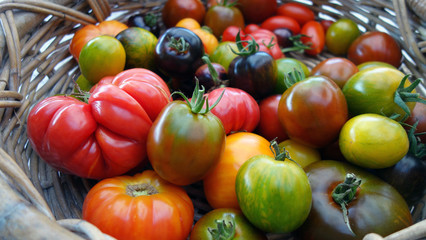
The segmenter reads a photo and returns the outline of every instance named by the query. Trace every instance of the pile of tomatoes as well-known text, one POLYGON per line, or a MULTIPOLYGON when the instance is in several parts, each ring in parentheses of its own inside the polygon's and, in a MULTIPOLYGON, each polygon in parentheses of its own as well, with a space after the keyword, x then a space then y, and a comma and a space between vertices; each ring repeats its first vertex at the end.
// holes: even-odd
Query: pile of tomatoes
POLYGON ((70 44, 70 52, 78 63, 81 73, 71 94, 48 97, 35 105, 28 116, 28 137, 32 147, 44 161, 62 172, 100 181, 88 192, 83 205, 82 218, 92 223, 105 233, 120 239, 267 239, 268 234, 291 234, 298 239, 359 239, 371 232, 386 235, 410 226, 413 222, 409 207, 425 195, 425 151, 426 101, 414 91, 420 82, 398 70, 403 58, 398 43, 385 32, 362 32, 351 19, 322 20, 307 6, 297 2, 285 2, 279 5, 275 0, 208 1, 205 5, 198 0, 167 0, 160 16, 149 13, 130 15, 126 23, 110 20, 82 27, 74 36, 70 44), (194 218, 195 206, 183 186, 200 185, 211 210, 199 219, 194 218), (289 51, 308 56, 316 56, 326 50, 336 56, 322 61, 310 70, 302 61, 285 56, 289 51))

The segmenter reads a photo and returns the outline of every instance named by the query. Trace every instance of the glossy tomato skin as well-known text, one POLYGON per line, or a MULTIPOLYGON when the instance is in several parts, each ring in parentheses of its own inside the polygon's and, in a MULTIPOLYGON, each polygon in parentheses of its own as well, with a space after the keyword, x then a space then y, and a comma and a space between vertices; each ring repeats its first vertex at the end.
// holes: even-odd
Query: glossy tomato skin
POLYGON ((301 27, 299 23, 293 18, 286 16, 273 16, 269 18, 262 22, 261 27, 261 28, 273 31, 278 28, 286 28, 290 30, 294 36, 300 33, 301 27))
POLYGON ((312 199, 311 191, 308 179, 303 169, 294 162, 289 160, 276 160, 272 157, 264 155, 257 155, 246 161, 240 168, 237 174, 236 183, 236 188, 237 198, 242 211, 249 221, 254 225, 263 231, 271 233, 289 233, 297 229, 306 219, 310 211, 312 199))
POLYGON ((222 34, 221 38, 221 42, 228 42, 226 41, 234 42, 236 41, 236 37, 239 32, 241 36, 245 35, 245 31, 240 27, 232 25, 225 28, 225 29, 222 34))
POLYGON ((200 0, 167 0, 162 10, 162 20, 166 28, 170 28, 176 25, 178 21, 184 18, 192 18, 198 21, 202 25, 206 12, 206 10, 203 4, 200 0))
POLYGON ((301 40, 305 45, 310 45, 311 49, 304 50, 306 54, 314 56, 317 55, 323 51, 325 44, 325 34, 324 29, 319 22, 315 21, 307 21, 302 27, 300 34, 306 35, 306 37, 302 37, 301 40))
POLYGON ((164 82, 160 84, 145 80, 152 79, 163 80, 148 70, 143 70, 151 73, 145 75, 142 71, 139 76, 135 76, 131 79, 121 80, 120 76, 116 77, 114 83, 98 83, 92 90, 88 103, 81 102, 74 98, 65 96, 57 96, 46 98, 33 107, 28 117, 27 132, 31 145, 41 158, 56 169, 85 178, 100 179, 120 175, 130 170, 143 162, 146 157, 146 139, 153 120, 157 113, 169 102, 170 93, 164 82))
POLYGON ((298 239, 339 239, 343 240, 350 239, 362 239, 365 234, 373 232, 384 236, 412 225, 412 218, 408 206, 402 197, 393 187, 366 171, 344 162, 329 160, 324 160, 313 163, 304 169, 307 173, 312 190, 312 208, 308 218, 302 226, 297 232, 298 239), (340 205, 335 203, 331 196, 332 191, 339 183, 343 182, 347 173, 353 173, 361 179, 361 184, 357 191, 355 198, 347 206, 350 226, 355 234, 351 233, 344 221, 340 205))
POLYGON ((206 90, 206 92, 208 92, 219 85, 224 81, 228 80, 227 72, 225 68, 221 65, 218 63, 212 63, 213 68, 214 68, 218 75, 218 78, 219 82, 215 82, 211 74, 207 64, 205 64, 199 67, 195 73, 194 78, 197 78, 201 87, 202 84, 206 90))
POLYGON ((230 64, 238 55, 231 50, 238 51, 238 49, 236 43, 231 41, 224 41, 226 42, 221 42, 210 57, 210 61, 218 63, 221 64, 229 74, 229 66, 230 64))
POLYGON ((264 137, 269 141, 271 141, 275 138, 277 142, 285 141, 284 140, 288 139, 287 133, 281 124, 278 117, 278 108, 279 102, 281 98, 281 94, 275 94, 265 98, 259 102, 260 116, 260 120, 255 132, 264 137))
POLYGON ((175 100, 164 107, 150 129, 147 141, 148 158, 154 170, 163 178, 168 181, 177 185, 189 185, 203 179, 209 170, 215 166, 223 152, 225 145, 225 132, 222 123, 215 115, 210 112, 206 114, 193 113, 186 102, 175 100))
POLYGON ((298 22, 300 26, 303 26, 306 22, 315 20, 315 14, 310 8, 305 5, 295 2, 286 2, 278 7, 277 12, 278 15, 290 17, 294 19, 298 22))
POLYGON ((105 21, 101 21, 98 25, 94 25, 90 24, 83 27, 76 32, 73 37, 71 41, 69 47, 69 51, 78 62, 81 50, 87 42, 96 37, 103 35, 114 37, 123 30, 129 28, 125 24, 115 20, 109 20, 105 21))
POLYGON ((230 223, 234 224, 235 230, 235 234, 231 239, 238 240, 267 240, 266 235, 252 225, 245 217, 241 211, 236 209, 230 208, 222 208, 213 210, 204 215, 201 219, 196 222, 193 229, 191 233, 190 240, 213 240, 215 239, 209 231, 217 228, 218 230, 217 221, 224 221, 227 227, 230 223))
POLYGON ((288 139, 284 141, 279 143, 279 147, 282 148, 284 147, 288 152, 291 158, 300 165, 300 167, 304 168, 310 164, 321 160, 321 156, 319 151, 316 149, 305 145, 291 139, 288 139))
MULTIPOLYGON (((404 76, 404 74, 399 70, 386 67, 373 67, 360 71, 352 76, 346 83, 342 89, 348 104, 349 113, 354 116, 365 113, 374 113, 389 116, 396 113, 402 115, 397 119, 402 119, 402 117, 406 115, 402 108, 397 105, 394 101, 395 92, 404 76)), ((415 102, 406 102, 411 112, 415 105, 415 102)), ((408 87, 410 85, 410 81, 406 80, 404 87, 408 87)))
POLYGON ((341 130, 339 138, 339 145, 342 153, 346 160, 356 165, 367 168, 384 168, 392 166, 402 159, 407 154, 409 147, 409 140, 406 132, 400 123, 381 115, 368 113, 358 115, 348 120, 344 125, 341 130))
POLYGON ((96 184, 88 193, 83 204, 82 218, 98 227, 101 231, 118 239, 129 240, 142 238, 147 240, 170 239, 187 239, 192 227, 194 215, 194 207, 190 198, 183 188, 173 185, 162 179, 153 170, 145 170, 144 172, 131 176, 122 176, 106 179, 96 184), (148 193, 141 193, 145 190, 148 193), (138 193, 143 194, 138 196, 138 193))
POLYGON ((276 84, 274 88, 274 93, 281 94, 287 89, 287 87, 285 83, 285 77, 290 73, 295 71, 303 72, 304 76, 306 77, 310 75, 310 71, 306 65, 301 61, 297 59, 288 57, 284 57, 286 58, 281 58, 276 60, 277 68, 277 80, 276 84))
POLYGON ((126 25, 130 27, 139 27, 151 32, 157 38, 159 37, 161 29, 159 22, 158 16, 154 14, 150 13, 141 13, 130 16, 127 20, 127 21, 126 25))
POLYGON ((318 148, 326 146, 337 139, 340 130, 348 118, 348 111, 345 98, 340 88, 331 80, 324 76, 311 76, 293 85, 283 93, 278 108, 278 115, 281 123, 286 130, 289 138, 300 142, 311 147, 318 148))
POLYGON ((244 17, 246 21, 246 23, 260 23, 262 22, 269 17, 273 16, 276 13, 278 5, 276 0, 239 0, 237 6, 242 12, 244 17))
POLYGON ((225 6, 217 5, 210 8, 207 12, 204 19, 204 24, 209 27, 210 27, 214 35, 218 38, 222 35, 225 29, 230 26, 235 26, 239 28, 243 29, 245 25, 244 18, 241 12, 238 8, 234 7, 225 6))
POLYGON ((225 91, 220 101, 211 111, 211 112, 220 119, 227 135, 233 132, 244 131, 251 132, 255 129, 259 122, 260 117, 260 113, 259 106, 255 99, 251 95, 244 91, 237 88, 227 87, 225 88, 218 88, 208 93, 208 97, 210 106, 219 98, 223 91, 225 91))
POLYGON ((239 88, 245 91, 251 95, 256 99, 260 99, 266 97, 272 92, 274 87, 276 83, 276 65, 275 61, 272 56, 265 52, 261 51, 255 53, 248 56, 238 56, 233 59, 229 66, 228 73, 230 80, 230 86, 232 87, 239 88))
POLYGON ((408 153, 398 162, 395 165, 388 168, 380 169, 376 169, 371 171, 376 175, 397 189, 401 195, 402 195, 409 205, 416 204, 424 195, 426 188, 426 175, 424 174, 426 171, 426 162, 422 158, 417 157, 410 153, 408 153))
MULTIPOLYGON (((417 133, 422 133, 426 132, 426 104, 420 103, 416 103, 412 111, 410 117, 404 122, 412 126, 417 122, 418 122, 418 124, 414 132, 417 133)), ((425 134, 417 136, 420 138, 421 142, 426 144, 426 134, 425 134)), ((407 127, 408 130, 411 127, 407 127)))
POLYGON ((284 55, 279 46, 277 37, 272 31, 265 29, 259 29, 252 32, 244 37, 243 40, 251 41, 253 37, 259 46, 259 51, 262 51, 267 53, 273 57, 273 59, 279 59, 284 57, 284 55))
POLYGON ((357 25, 353 20, 346 18, 341 18, 335 22, 330 25, 326 32, 326 45, 328 50, 332 53, 336 55, 345 55, 347 52, 351 44, 361 33, 357 25))
POLYGON ((402 56, 401 49, 397 41, 393 37, 386 33, 382 32, 375 31, 373 32, 367 32, 361 35, 353 41, 348 50, 348 54, 347 55, 348 59, 355 63, 357 65, 369 61, 380 61, 388 63, 398 68, 400 65, 402 60, 402 56))
POLYGON ((175 78, 185 78, 190 77, 191 80, 194 73, 203 63, 201 59, 204 54, 204 46, 200 38, 195 33, 188 29, 180 27, 173 27, 168 29, 161 35, 155 48, 155 58, 157 66, 165 75, 175 78), (170 47, 169 45, 172 41, 172 37, 177 40, 182 39, 189 44, 189 48, 185 51, 181 51, 174 47, 170 47))
POLYGON ((328 77, 334 81, 341 89, 352 75, 358 72, 357 66, 349 60, 345 58, 339 57, 331 57, 333 58, 328 58, 324 60, 319 63, 311 70, 310 75, 323 75, 328 77))
MULTIPOLYGON (((244 32, 245 34, 249 34, 261 28, 260 27, 258 24, 247 24, 244 28, 244 32)), ((241 35, 244 35, 242 32, 241 35)))
POLYGON ((235 184, 237 173, 242 164, 252 157, 261 154, 267 155, 272 157, 273 155, 269 147, 270 143, 263 137, 254 133, 244 132, 231 133, 226 138, 226 142, 224 152, 215 168, 211 170, 203 180, 203 187, 206 198, 211 207, 216 208, 231 208, 240 209, 235 190, 235 184))

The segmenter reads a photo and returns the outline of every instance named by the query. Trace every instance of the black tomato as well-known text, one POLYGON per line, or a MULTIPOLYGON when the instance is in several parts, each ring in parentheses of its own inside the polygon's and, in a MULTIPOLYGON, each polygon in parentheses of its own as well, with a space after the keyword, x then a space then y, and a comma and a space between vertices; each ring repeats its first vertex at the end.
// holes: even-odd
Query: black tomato
POLYGON ((157 38, 159 37, 160 33, 160 28, 161 30, 159 23, 158 18, 155 14, 151 13, 146 13, 148 14, 136 14, 129 17, 127 21, 127 26, 132 27, 139 27, 147 30, 154 34, 157 38))

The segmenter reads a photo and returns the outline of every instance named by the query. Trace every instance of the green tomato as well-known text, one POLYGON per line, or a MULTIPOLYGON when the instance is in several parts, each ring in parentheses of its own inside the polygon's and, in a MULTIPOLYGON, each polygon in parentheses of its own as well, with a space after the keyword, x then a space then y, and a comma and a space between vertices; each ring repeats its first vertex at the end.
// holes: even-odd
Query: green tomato
MULTIPOLYGON (((373 67, 360 71, 355 74, 347 81, 342 90, 347 102, 349 113, 353 116, 365 113, 374 113, 387 116, 391 116, 394 114, 398 114, 401 116, 396 119, 401 120, 405 115, 405 111, 398 105, 394 101, 395 93, 405 75, 401 71, 387 67, 373 67)), ((405 102, 411 112, 414 107, 416 102, 405 102)), ((404 87, 408 87, 411 82, 407 80, 404 85, 404 87)), ((415 89, 411 92, 414 93, 415 89)))
POLYGON ((125 67, 126 69, 135 68, 145 68, 151 70, 155 70, 155 58, 154 54, 156 45, 158 41, 157 37, 149 31, 145 29, 137 27, 130 27, 120 32, 116 37, 122 44, 125 50, 126 54, 126 62, 125 67))
POLYGON ((237 52, 239 51, 235 42, 225 41, 227 42, 221 42, 216 48, 212 54, 211 53, 210 60, 213 62, 221 64, 224 68, 228 71, 229 66, 233 59, 238 56, 230 49, 232 49, 237 52))
POLYGON ((275 160, 273 157, 265 155, 257 155, 246 161, 240 168, 237 174, 236 181, 236 191, 237 197, 241 210, 250 222, 258 228, 266 232, 275 233, 289 233, 300 227, 308 216, 311 208, 312 197, 310 185, 307 176, 302 168, 294 162, 290 160, 275 160))
POLYGON ((329 51, 334 54, 338 55, 342 55, 346 54, 351 44, 361 33, 357 25, 352 19, 342 18, 331 24, 326 33, 326 45, 329 51))
POLYGON ((295 70, 300 71, 298 72, 303 72, 304 76, 307 77, 310 75, 310 71, 306 65, 301 61, 297 59, 291 58, 286 58, 281 58, 276 60, 277 68, 277 81, 274 89, 274 93, 281 94, 287 89, 287 85, 286 87, 284 80, 286 75, 295 70))
POLYGON ((104 35, 93 38, 82 49, 80 53, 79 60, 79 65, 81 72, 87 80, 93 84, 95 84, 99 81, 106 76, 114 76, 124 70, 126 58, 125 50, 120 41, 113 37, 104 35))
POLYGON ((407 154, 409 147, 409 140, 405 129, 397 122, 387 117, 376 114, 362 114, 348 120, 342 128, 339 137, 339 147, 345 159, 354 164, 362 167, 376 169, 389 167, 394 165, 399 161, 407 154))
POLYGON ((375 67, 387 67, 391 68, 396 69, 394 66, 388 63, 383 62, 379 61, 370 61, 357 65, 358 70, 360 71, 364 70, 368 68, 375 67))
POLYGON ((195 224, 190 235, 190 240, 211 240, 222 239, 245 240, 267 240, 266 235, 252 225, 246 218, 241 211, 236 209, 230 208, 219 208, 211 211, 201 217, 195 224))

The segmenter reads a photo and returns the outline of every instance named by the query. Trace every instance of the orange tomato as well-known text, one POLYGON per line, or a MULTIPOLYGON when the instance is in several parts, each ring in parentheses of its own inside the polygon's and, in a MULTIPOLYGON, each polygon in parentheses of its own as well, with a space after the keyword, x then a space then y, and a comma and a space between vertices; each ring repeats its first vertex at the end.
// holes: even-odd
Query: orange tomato
POLYGON ((77 31, 72 39, 70 43, 69 50, 70 52, 77 61, 79 60, 79 55, 84 45, 92 39, 98 36, 106 35, 114 37, 120 32, 129 27, 126 25, 118 21, 114 20, 109 20, 107 21, 103 21, 96 25, 91 24, 85 26, 77 31))
POLYGON ((181 27, 186 28, 190 30, 196 34, 201 40, 203 44, 205 52, 205 53, 210 54, 215 50, 219 43, 217 38, 207 29, 205 27, 201 27, 201 25, 195 19, 191 18, 184 18, 179 21, 176 25, 176 27, 181 27))
POLYGON ((233 208, 240 209, 236 196, 235 187, 236 175, 241 165, 250 158, 256 155, 264 154, 273 157, 273 154, 269 147, 270 143, 266 139, 259 135, 248 132, 238 132, 228 135, 226 138, 226 143, 224 152, 215 168, 209 172, 207 176, 203 180, 204 190, 207 201, 214 208, 233 208))

